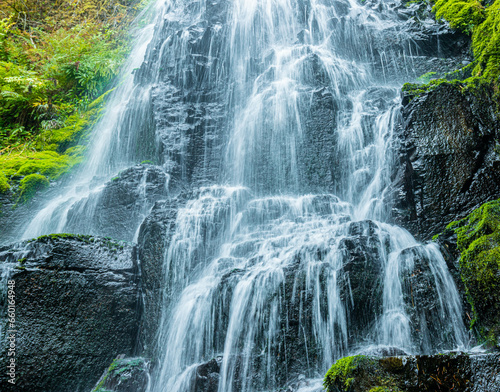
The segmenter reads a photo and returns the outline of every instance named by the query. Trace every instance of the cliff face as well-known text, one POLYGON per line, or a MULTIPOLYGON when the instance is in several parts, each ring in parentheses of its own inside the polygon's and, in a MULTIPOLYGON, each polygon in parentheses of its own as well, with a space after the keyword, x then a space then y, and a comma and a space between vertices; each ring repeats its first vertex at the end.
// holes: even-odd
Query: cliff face
POLYGON ((462 218, 486 202, 500 197, 500 163, 498 98, 494 96, 493 86, 485 83, 474 88, 458 83, 442 83, 435 89, 415 98, 409 102, 407 96, 404 101, 403 118, 397 137, 397 162, 395 166, 394 181, 395 193, 394 216, 397 223, 407 228, 415 235, 425 240, 442 231, 448 223, 462 218))

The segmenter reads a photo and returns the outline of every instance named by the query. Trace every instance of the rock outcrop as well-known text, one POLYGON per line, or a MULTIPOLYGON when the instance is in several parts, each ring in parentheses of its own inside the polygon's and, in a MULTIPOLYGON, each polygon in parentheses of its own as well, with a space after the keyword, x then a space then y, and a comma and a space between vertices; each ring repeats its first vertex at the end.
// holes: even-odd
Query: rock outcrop
POLYGON ((109 368, 104 373, 92 392, 144 392, 147 390, 149 375, 149 362, 143 358, 126 358, 122 355, 113 361, 109 368))
POLYGON ((141 265, 141 279, 144 298, 144 317, 142 318, 141 335, 140 339, 144 350, 148 357, 152 358, 154 363, 157 358, 156 345, 156 341, 161 315, 161 309, 163 304, 164 262, 164 258, 174 231, 176 218, 180 203, 178 199, 173 199, 166 201, 160 201, 155 204, 151 212, 141 226, 138 239, 138 254, 141 265))
MULTIPOLYGON (((135 248, 125 244, 113 242, 107 239, 87 236, 53 235, 24 242, 0 249, 1 266, 3 270, 12 269, 11 276, 7 279, 14 282, 15 312, 16 384, 12 385, 7 382, 8 375, 5 371, 1 371, 0 380, 4 391, 29 392, 88 392, 95 384, 101 373, 118 354, 132 355, 135 350, 140 315, 138 273, 135 248)), ((0 366, 6 370, 7 345, 2 343, 0 366)))
POLYGON ((500 389, 500 354, 493 354, 471 355, 459 353, 443 354, 445 355, 391 357, 381 358, 365 356, 358 356, 342 358, 335 363, 325 377, 325 386, 329 392, 365 392, 369 391, 384 392, 394 391, 415 392, 455 391, 460 392, 494 392, 500 389))
POLYGON ((83 199, 73 205, 68 214, 65 230, 79 233, 106 236, 125 241, 132 241, 141 222, 147 215, 154 202, 168 196, 169 175, 157 166, 149 164, 140 164, 123 171, 105 184, 103 189, 90 194, 88 198, 83 199), (82 223, 82 211, 86 213, 86 220, 82 223))
POLYGON ((422 239, 429 239, 433 235, 442 231, 448 223, 462 218, 479 206, 486 202, 500 197, 500 153, 498 146, 500 120, 498 116, 498 108, 491 87, 480 85, 473 88, 466 88, 458 83, 444 83, 407 103, 403 110, 404 124, 399 133, 398 160, 395 166, 398 171, 394 176, 395 198, 395 219, 397 223, 409 229, 413 234, 422 239))

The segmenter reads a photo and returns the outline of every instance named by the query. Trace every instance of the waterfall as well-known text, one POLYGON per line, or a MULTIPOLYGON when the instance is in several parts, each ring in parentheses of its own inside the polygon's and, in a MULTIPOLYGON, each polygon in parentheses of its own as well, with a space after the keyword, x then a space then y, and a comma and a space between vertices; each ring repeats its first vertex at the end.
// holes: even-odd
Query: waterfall
POLYGON ((103 235, 96 223, 101 194, 114 174, 147 158, 155 161, 140 179, 138 188, 140 217, 133 221, 130 240, 140 237, 138 226, 153 204, 147 200, 148 170, 162 170, 171 196, 179 195, 180 203, 172 232, 167 236, 163 258, 162 312, 155 345, 158 356, 149 392, 195 391, 197 368, 214 359, 219 369, 218 392, 271 391, 298 381, 297 391, 312 392, 323 388, 318 380, 336 359, 353 353, 427 353, 468 347, 460 299, 444 260, 434 244, 420 244, 404 229, 390 224, 390 172, 393 164, 391 150, 394 130, 400 120, 400 85, 416 77, 413 63, 423 56, 412 34, 411 22, 400 13, 400 1, 363 0, 164 0, 154 4, 155 23, 143 28, 123 73, 125 79, 112 96, 107 113, 96 128, 87 160, 75 181, 40 211, 25 230, 23 238, 64 230, 103 235))

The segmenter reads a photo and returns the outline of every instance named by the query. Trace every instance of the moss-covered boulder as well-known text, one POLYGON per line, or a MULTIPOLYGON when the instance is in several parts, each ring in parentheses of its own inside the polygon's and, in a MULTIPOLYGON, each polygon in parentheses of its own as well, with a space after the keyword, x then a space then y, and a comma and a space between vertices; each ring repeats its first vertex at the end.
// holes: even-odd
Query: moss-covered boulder
POLYGON ((474 315, 472 325, 482 339, 486 339, 492 343, 498 343, 500 336, 500 199, 485 204, 460 221, 453 222, 447 226, 445 236, 451 232, 455 234, 457 239, 457 247, 460 254, 459 260, 461 277, 465 287, 468 299, 472 307, 474 315))
POLYGON ((356 356, 339 359, 331 368, 326 375, 324 381, 325 389, 329 392, 430 392, 443 391, 466 392, 489 392, 498 391, 500 387, 500 354, 471 355, 460 353, 452 353, 443 355, 390 357, 382 358, 363 356, 356 356))
POLYGON ((330 369, 325 376, 324 382, 324 386, 329 392, 354 391, 368 391, 372 392, 399 391, 396 379, 390 375, 390 371, 399 372, 403 366, 401 358, 394 357, 381 359, 369 356, 358 355, 339 359, 330 369))

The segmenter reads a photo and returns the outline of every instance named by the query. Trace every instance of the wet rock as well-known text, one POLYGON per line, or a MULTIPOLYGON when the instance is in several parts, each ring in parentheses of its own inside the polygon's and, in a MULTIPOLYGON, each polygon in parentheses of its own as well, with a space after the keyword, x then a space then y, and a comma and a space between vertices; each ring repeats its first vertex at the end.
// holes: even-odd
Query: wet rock
POLYGON ((149 362, 143 358, 126 358, 122 355, 113 361, 109 368, 106 370, 94 389, 93 392, 145 392, 148 386, 149 372, 149 362))
POLYGON ((218 357, 208 362, 197 367, 193 376, 191 387, 191 392, 217 392, 219 383, 219 375, 222 362, 222 357, 218 357))
POLYGON ((141 226, 138 238, 138 255, 141 266, 141 274, 142 289, 144 297, 144 316, 142 319, 141 334, 142 332, 141 341, 145 353, 156 362, 156 356, 155 345, 161 314, 161 309, 163 298, 164 268, 164 257, 175 229, 175 223, 180 202, 176 199, 157 202, 152 209, 150 214, 144 221, 141 226))
MULTIPOLYGON (((87 391, 94 386, 102 370, 120 353, 133 354, 136 346, 136 338, 140 314, 138 276, 135 247, 98 237, 66 235, 48 236, 0 248, 1 268, 13 268, 9 281, 15 281, 16 320, 16 385, 11 387, 7 380, 6 372, 0 373, 0 381, 5 391, 28 392, 64 392, 87 391)), ((6 345, 2 344, 0 365, 6 369, 6 345)))
POLYGON ((170 177, 161 168, 148 164, 142 164, 130 168, 123 171, 105 184, 103 189, 91 194, 88 198, 83 199, 74 205, 68 212, 67 224, 65 230, 78 233, 106 236, 127 241, 132 241, 141 222, 149 212, 155 201, 167 197, 170 177), (82 211, 85 211, 85 221, 82 223, 82 211))
POLYGON ((371 390, 383 391, 398 390, 408 392, 427 392, 446 391, 469 392, 493 392, 500 389, 500 354, 483 354, 477 355, 457 353, 427 356, 410 356, 381 358, 365 356, 359 356, 343 358, 335 363, 325 377, 325 383, 329 392, 337 391, 364 392, 371 390))
POLYGON ((491 88, 487 86, 481 86, 474 90, 465 90, 457 84, 441 84, 434 90, 416 98, 406 105, 403 111, 404 125, 399 132, 399 157, 396 165, 398 172, 394 174, 395 221, 422 239, 428 239, 434 234, 441 232, 448 223, 462 218, 485 202, 500 197, 500 156, 497 151, 498 131, 500 122, 495 110, 496 105, 491 88))

